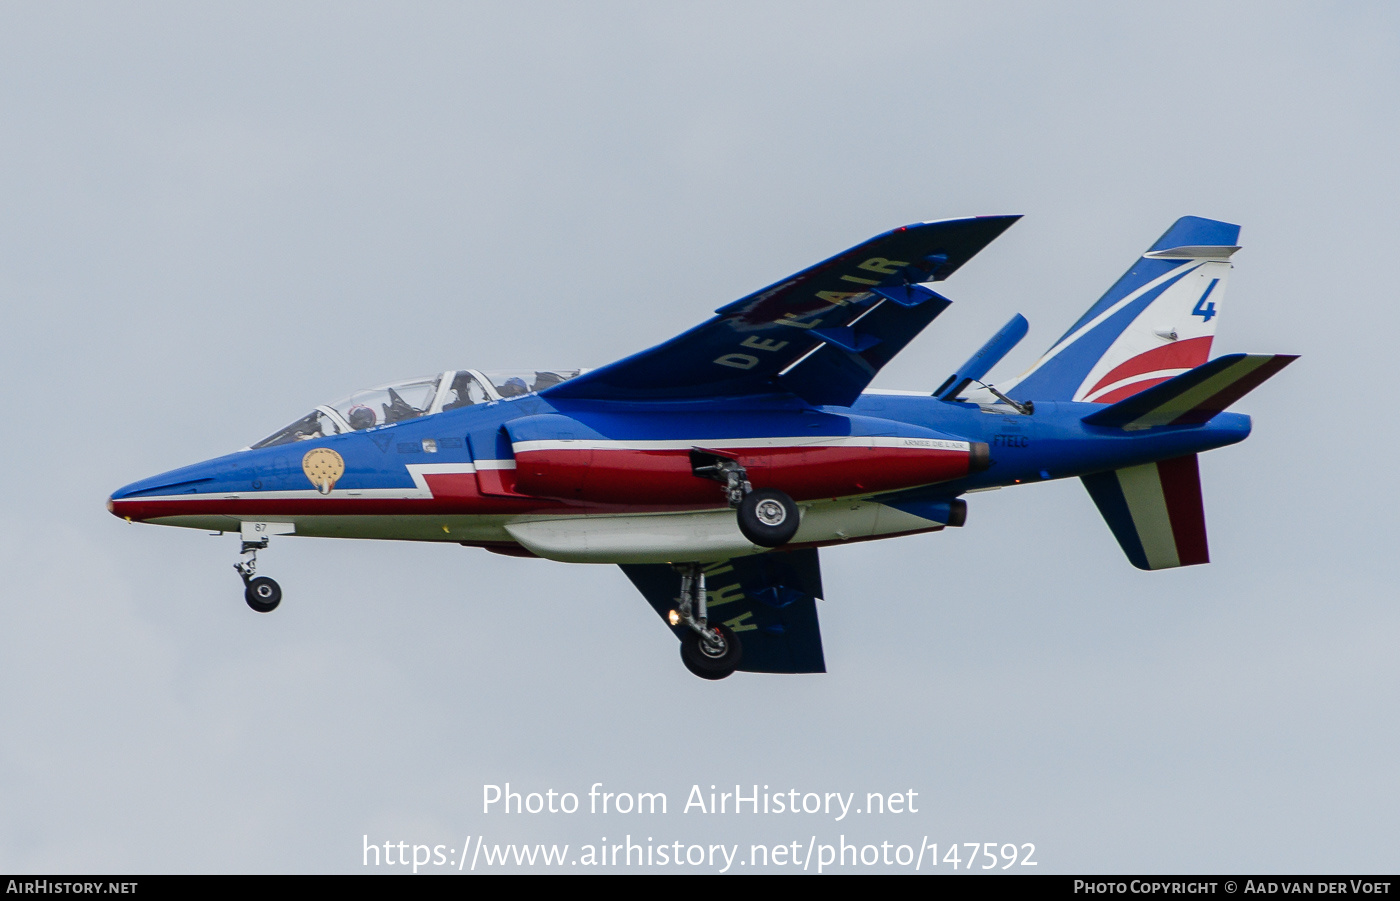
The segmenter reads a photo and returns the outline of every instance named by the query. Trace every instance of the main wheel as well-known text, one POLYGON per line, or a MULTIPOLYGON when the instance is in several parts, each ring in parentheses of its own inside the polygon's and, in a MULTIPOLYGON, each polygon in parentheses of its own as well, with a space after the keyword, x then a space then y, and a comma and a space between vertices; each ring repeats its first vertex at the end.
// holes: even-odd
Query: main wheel
POLYGON ((692 630, 687 630, 681 640, 681 657, 686 668, 696 675, 709 680, 723 679, 735 671, 742 659, 742 644, 731 629, 723 625, 719 625, 715 627, 720 636, 720 642, 711 643, 692 630))
POLYGON ((745 538, 762 547, 779 547, 793 538, 800 524, 800 514, 796 503, 784 492, 773 489, 760 489, 749 492, 739 505, 737 513, 738 525, 745 538))
POLYGON ((277 582, 270 578, 264 577, 257 577, 248 581, 245 593, 245 601, 254 611, 262 613, 270 612, 278 606, 282 597, 282 592, 277 582))

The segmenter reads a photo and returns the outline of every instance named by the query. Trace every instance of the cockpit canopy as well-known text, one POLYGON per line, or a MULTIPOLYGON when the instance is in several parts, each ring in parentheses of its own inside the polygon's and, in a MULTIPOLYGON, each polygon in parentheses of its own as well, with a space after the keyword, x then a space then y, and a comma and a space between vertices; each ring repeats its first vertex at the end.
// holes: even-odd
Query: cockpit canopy
POLYGON ((504 370, 496 371, 450 370, 435 376, 405 380, 355 393, 340 401, 319 406, 305 416, 251 446, 255 449, 386 425, 454 409, 537 392, 580 374, 581 370, 504 370))

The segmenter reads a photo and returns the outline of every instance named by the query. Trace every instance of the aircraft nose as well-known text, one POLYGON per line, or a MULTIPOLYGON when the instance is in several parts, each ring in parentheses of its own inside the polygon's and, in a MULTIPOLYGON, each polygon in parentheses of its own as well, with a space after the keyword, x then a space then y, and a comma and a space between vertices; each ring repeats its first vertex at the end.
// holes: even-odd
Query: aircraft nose
POLYGON ((142 519, 141 511, 147 498, 159 495, 183 493, 213 480, 205 464, 195 464, 134 482, 113 491, 106 502, 107 510, 117 517, 130 521, 142 519))
POLYGON ((130 504, 122 504, 121 499, 126 489, 120 489, 111 494, 105 502, 107 511, 118 518, 129 522, 133 520, 129 510, 130 504))
POLYGON ((135 511, 131 502, 122 503, 119 496, 120 492, 114 492, 114 494, 108 498, 105 504, 107 510, 114 516, 125 521, 130 522, 135 521, 135 511))
POLYGON ((113 491, 106 501, 105 506, 109 513, 121 519, 132 522, 131 509, 131 504, 128 499, 143 486, 145 482, 136 482, 113 491))

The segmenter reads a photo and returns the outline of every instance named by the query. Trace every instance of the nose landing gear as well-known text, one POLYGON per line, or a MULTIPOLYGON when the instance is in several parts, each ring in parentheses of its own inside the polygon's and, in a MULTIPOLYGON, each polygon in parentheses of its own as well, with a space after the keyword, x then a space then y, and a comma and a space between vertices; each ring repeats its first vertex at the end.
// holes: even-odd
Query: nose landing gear
POLYGON ((268 545, 268 538, 264 535, 261 539, 254 541, 243 540, 241 553, 248 556, 248 560, 235 563, 234 567, 245 584, 245 600, 249 607, 258 613, 269 613, 280 604, 282 592, 277 582, 270 578, 256 576, 256 554, 259 549, 265 549, 268 545))
POLYGON ((682 635, 680 651, 683 663, 690 672, 704 679, 715 680, 726 678, 736 670, 742 659, 742 644, 730 628, 724 625, 708 626, 704 572, 699 563, 676 566, 683 576, 677 609, 670 612, 671 625, 685 624, 689 630, 682 635))

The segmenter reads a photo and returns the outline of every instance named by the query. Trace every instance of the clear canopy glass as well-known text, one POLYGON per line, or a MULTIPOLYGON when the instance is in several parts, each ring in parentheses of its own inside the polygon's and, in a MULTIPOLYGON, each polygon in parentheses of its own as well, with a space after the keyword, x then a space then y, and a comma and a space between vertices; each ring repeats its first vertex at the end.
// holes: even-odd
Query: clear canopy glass
POLYGON ((381 425, 386 425, 426 415, 432 408, 441 376, 409 380, 358 392, 330 405, 354 431, 381 425))
POLYGON ((480 380, 470 371, 459 371, 451 373, 452 379, 449 383, 446 397, 442 406, 442 410, 449 410, 488 402, 492 399, 487 393, 480 380))
POLYGON ((342 430, 338 422, 322 410, 318 409, 268 437, 252 445, 252 448, 259 448, 340 434, 342 430))
POLYGON ((505 398, 523 395, 540 391, 578 375, 582 370, 554 371, 524 370, 502 370, 483 372, 501 398, 505 398))
POLYGON ((358 392, 342 400, 321 406, 250 447, 261 448, 378 427, 477 404, 490 403, 539 391, 578 375, 583 370, 514 370, 483 372, 472 370, 450 370, 434 376, 406 380, 358 392))

